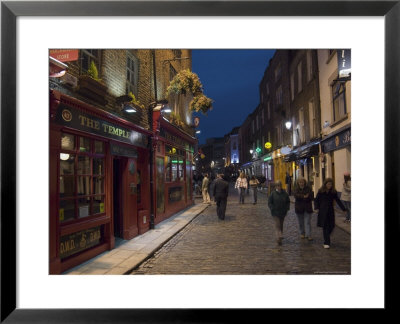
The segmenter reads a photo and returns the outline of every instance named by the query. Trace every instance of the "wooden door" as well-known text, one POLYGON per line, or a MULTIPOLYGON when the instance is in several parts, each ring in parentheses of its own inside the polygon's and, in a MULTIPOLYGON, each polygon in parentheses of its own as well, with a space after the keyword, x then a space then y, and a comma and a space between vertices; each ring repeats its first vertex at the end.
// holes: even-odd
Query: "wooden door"
POLYGON ((136 158, 123 158, 122 165, 123 170, 122 175, 122 181, 123 203, 122 202, 123 210, 123 220, 124 225, 123 234, 123 238, 126 240, 130 239, 134 237, 138 234, 137 219, 138 215, 137 210, 138 210, 137 201, 137 183, 138 179, 137 172, 137 162, 136 158))

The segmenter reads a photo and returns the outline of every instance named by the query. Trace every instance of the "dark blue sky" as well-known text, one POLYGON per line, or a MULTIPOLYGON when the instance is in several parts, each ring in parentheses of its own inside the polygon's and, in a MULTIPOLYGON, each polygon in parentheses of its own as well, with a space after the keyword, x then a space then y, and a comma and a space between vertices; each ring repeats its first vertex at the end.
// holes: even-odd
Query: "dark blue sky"
POLYGON ((233 128, 242 124, 248 115, 256 108, 260 101, 259 96, 259 85, 270 60, 275 52, 274 50, 231 50, 217 49, 215 50, 192 50, 192 69, 199 77, 203 85, 205 95, 214 100, 213 105, 213 110, 209 111, 206 116, 202 114, 197 114, 200 118, 200 124, 198 128, 202 131, 198 136, 200 144, 204 144, 207 138, 216 137, 221 137, 230 132, 233 128))

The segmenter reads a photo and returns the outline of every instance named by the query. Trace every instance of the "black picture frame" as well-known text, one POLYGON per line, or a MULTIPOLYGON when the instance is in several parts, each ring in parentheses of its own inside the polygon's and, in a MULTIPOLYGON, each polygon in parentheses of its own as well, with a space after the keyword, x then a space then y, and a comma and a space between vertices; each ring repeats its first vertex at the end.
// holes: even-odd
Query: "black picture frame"
MULTIPOLYGON (((398 184, 399 154, 400 150, 398 140, 400 97, 400 68, 399 64, 400 52, 400 7, 399 0, 394 1, 132 1, 124 2, 112 1, 96 2, 96 6, 91 6, 92 2, 28 1, 2 1, 1 6, 1 236, 1 322, 12 323, 145 323, 153 322, 166 323, 235 322, 239 314, 250 318, 264 315, 263 310, 216 309, 204 311, 204 309, 123 309, 16 309, 16 158, 16 32, 16 20, 18 16, 384 16, 385 20, 385 155, 385 201, 384 205, 385 215, 385 310, 393 309, 395 300, 388 297, 395 291, 398 281, 395 268, 387 265, 391 258, 396 258, 397 254, 389 255, 387 249, 399 233, 399 196, 398 184)), ((374 188, 372 179, 371 195, 382 188, 374 188)))

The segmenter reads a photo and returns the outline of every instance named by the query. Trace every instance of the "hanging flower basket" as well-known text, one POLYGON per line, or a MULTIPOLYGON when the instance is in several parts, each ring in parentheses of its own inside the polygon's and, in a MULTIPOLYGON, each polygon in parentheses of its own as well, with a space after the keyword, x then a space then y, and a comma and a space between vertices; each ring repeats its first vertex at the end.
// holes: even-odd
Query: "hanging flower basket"
POLYGON ((195 96, 189 105, 189 109, 192 111, 198 112, 200 111, 204 114, 206 114, 208 110, 212 110, 212 102, 214 101, 203 94, 201 94, 196 96, 195 96))
POLYGON ((202 90, 202 85, 198 76, 194 73, 187 69, 188 70, 183 70, 178 73, 173 79, 170 83, 169 87, 167 89, 167 95, 174 94, 182 94, 191 93, 194 95, 202 93, 203 89, 202 90))

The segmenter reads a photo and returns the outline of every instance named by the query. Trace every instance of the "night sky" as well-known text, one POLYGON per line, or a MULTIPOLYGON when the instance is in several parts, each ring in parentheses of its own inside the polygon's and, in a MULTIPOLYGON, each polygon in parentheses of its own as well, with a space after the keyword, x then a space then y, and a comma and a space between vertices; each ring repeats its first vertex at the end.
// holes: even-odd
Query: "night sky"
POLYGON ((259 86, 270 59, 274 54, 276 50, 232 50, 217 49, 215 50, 192 50, 192 71, 198 75, 203 85, 205 95, 214 100, 213 105, 213 110, 209 111, 206 116, 202 114, 194 114, 200 117, 200 123, 198 128, 202 133, 197 135, 199 139, 199 144, 204 144, 207 138, 216 137, 222 137, 229 132, 235 127, 241 125, 249 114, 254 111, 257 106, 260 102, 259 91, 259 86))

